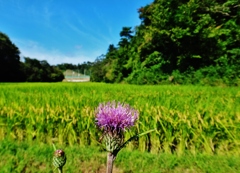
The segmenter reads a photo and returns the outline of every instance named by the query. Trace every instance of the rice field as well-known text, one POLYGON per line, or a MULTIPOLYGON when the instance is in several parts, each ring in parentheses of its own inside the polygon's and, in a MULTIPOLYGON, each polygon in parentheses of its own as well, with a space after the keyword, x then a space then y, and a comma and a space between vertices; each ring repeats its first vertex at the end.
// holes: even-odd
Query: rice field
POLYGON ((189 86, 138 86, 134 85, 93 83, 88 83, 4 83, 0 84, 0 140, 6 139, 31 143, 36 141, 40 143, 73 146, 73 145, 86 146, 98 146, 101 133, 95 126, 95 110, 99 103, 106 102, 114 100, 127 103, 139 111, 140 117, 136 126, 126 133, 125 140, 136 134, 152 129, 156 129, 155 131, 132 142, 126 148, 130 150, 148 151, 152 153, 175 153, 180 155, 185 152, 189 152, 193 154, 199 153, 227 155, 225 154, 239 155, 240 139, 240 89, 236 87, 211 87, 189 86))

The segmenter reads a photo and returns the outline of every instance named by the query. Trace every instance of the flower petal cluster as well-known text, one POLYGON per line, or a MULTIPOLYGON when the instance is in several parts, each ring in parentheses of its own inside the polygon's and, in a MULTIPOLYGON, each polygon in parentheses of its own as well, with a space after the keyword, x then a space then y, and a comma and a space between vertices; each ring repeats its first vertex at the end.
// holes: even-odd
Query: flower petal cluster
POLYGON ((138 118, 139 114, 138 111, 132 108, 127 104, 121 103, 119 102, 117 103, 114 101, 110 102, 104 103, 99 104, 99 105, 96 110, 96 123, 98 127, 103 129, 106 131, 112 131, 110 132, 117 131, 124 131, 129 128, 133 126, 138 118))

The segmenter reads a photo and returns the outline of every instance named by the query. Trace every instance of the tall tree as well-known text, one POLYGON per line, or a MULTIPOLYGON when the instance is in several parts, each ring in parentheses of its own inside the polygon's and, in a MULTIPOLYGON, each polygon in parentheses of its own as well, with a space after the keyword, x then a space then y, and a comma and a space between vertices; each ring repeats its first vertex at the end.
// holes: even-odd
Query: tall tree
POLYGON ((0 82, 5 82, 20 81, 22 80, 22 76, 20 70, 20 55, 19 57, 20 52, 18 48, 12 42, 7 35, 1 32, 0 33, 0 82))
POLYGON ((97 57, 90 70, 91 70, 91 74, 90 77, 91 81, 96 82, 101 82, 105 81, 105 76, 106 72, 104 67, 106 64, 106 62, 105 55, 100 55, 102 56, 97 57))
POLYGON ((120 31, 120 36, 123 37, 127 38, 129 41, 133 36, 132 35, 133 31, 131 29, 133 28, 129 27, 123 27, 121 33, 120 31))

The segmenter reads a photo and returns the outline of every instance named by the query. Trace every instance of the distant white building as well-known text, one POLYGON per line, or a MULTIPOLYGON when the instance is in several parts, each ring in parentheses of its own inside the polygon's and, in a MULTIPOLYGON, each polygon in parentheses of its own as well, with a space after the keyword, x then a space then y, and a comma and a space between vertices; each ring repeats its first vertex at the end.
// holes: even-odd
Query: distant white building
POLYGON ((78 73, 72 70, 67 70, 63 73, 65 78, 64 81, 71 82, 86 82, 90 81, 90 77, 89 75, 85 75, 80 73, 78 73))

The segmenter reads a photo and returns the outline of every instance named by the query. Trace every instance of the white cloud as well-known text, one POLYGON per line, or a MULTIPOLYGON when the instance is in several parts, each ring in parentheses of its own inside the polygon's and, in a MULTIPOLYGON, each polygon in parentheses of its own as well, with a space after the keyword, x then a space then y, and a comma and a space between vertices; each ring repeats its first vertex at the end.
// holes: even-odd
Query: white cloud
POLYGON ((14 43, 19 46, 18 47, 21 53, 22 60, 23 62, 23 57, 27 57, 36 59, 41 60, 46 60, 49 64, 54 65, 64 63, 70 63, 74 64, 83 63, 84 61, 88 61, 92 62, 100 55, 102 51, 101 50, 93 52, 86 52, 82 50, 81 45, 77 45, 73 47, 73 51, 69 54, 64 53, 57 49, 47 49, 43 47, 38 43, 34 41, 28 40, 23 40, 13 39, 14 43))

